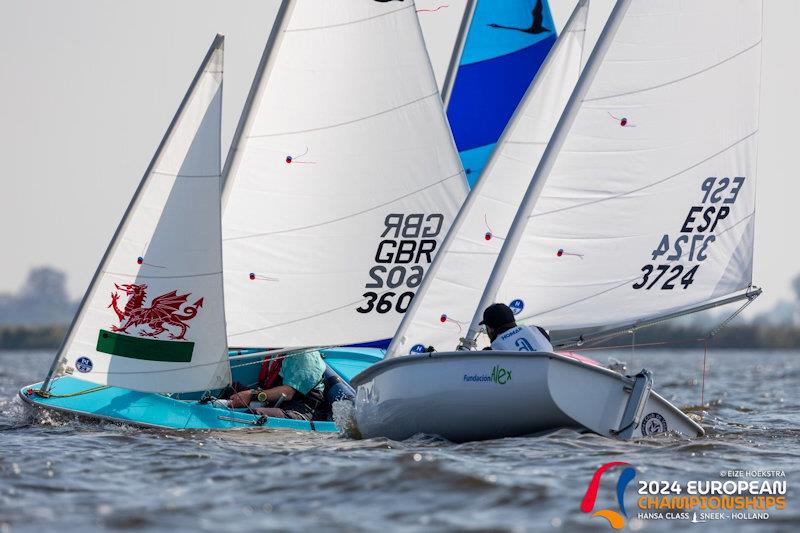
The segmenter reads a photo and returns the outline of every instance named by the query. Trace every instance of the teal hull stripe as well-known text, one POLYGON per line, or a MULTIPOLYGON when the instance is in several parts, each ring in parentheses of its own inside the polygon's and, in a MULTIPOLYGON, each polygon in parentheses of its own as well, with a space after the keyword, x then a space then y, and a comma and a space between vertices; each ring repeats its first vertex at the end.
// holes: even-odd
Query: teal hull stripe
MULTIPOLYGON (((43 398, 35 394, 41 383, 32 384, 20 390, 20 395, 26 402, 40 407, 97 419, 108 420, 140 426, 179 429, 219 430, 244 427, 251 428, 284 429, 295 431, 336 432, 340 430, 333 421, 314 421, 313 425, 307 421, 271 417, 264 421, 261 417, 242 410, 232 410, 219 406, 213 402, 199 402, 205 391, 167 395, 134 391, 115 387, 98 387, 96 383, 86 382, 72 376, 63 376, 53 381, 50 398, 43 398)), ((384 357, 383 351, 374 349, 362 348, 322 350, 326 363, 344 379, 348 380, 384 357)), ((248 384, 257 382, 260 364, 242 366, 232 365, 233 380, 248 384)))

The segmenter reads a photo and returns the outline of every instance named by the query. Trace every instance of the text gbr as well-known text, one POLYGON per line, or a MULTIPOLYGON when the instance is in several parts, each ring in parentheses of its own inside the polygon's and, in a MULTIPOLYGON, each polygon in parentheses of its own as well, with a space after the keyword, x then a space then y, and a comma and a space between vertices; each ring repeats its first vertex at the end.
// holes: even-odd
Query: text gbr
POLYGON ((414 295, 414 289, 421 283, 426 266, 431 263, 438 244, 437 238, 441 231, 444 219, 443 214, 405 214, 393 213, 386 216, 384 226, 374 258, 375 264, 370 268, 368 273, 370 280, 364 286, 368 291, 363 293, 366 302, 355 310, 360 313, 376 312, 382 314, 387 313, 393 310, 401 314, 406 312, 414 295))

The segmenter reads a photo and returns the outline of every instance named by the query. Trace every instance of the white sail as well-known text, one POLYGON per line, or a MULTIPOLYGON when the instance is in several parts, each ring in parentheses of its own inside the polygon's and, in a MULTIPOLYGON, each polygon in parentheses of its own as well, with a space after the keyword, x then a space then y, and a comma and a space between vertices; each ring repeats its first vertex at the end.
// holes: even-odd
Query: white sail
POLYGON ((261 65, 226 168, 223 226, 226 309, 231 346, 293 346, 343 344, 391 338, 467 192, 465 179, 444 114, 439 93, 423 41, 413 2, 330 0, 323 2, 288 2, 261 65))
POLYGON ((532 189, 543 183, 533 210, 519 213, 521 234, 509 236, 507 272, 500 257, 483 300, 518 301, 521 319, 549 328, 562 329, 627 323, 684 309, 739 291, 751 285, 761 52, 762 0, 706 0, 702 2, 665 2, 661 0, 638 0, 618 4, 629 7, 592 78, 588 77, 585 93, 580 82, 535 174, 532 189), (502 281, 494 299, 491 288, 496 278, 502 281))
POLYGON ((580 74, 588 6, 588 2, 582 1, 578 5, 563 30, 549 56, 514 115, 482 175, 471 192, 458 218, 442 246, 442 250, 420 289, 388 351, 387 356, 402 355, 432 345, 440 350, 453 348, 465 334, 507 232, 537 164, 580 74))
POLYGON ((416 8, 422 32, 438 86, 446 107, 447 102, 457 69, 470 23, 476 0, 417 0, 416 8))
POLYGON ((218 388, 230 383, 230 367, 227 360, 222 278, 220 195, 220 135, 223 67, 223 38, 219 35, 214 41, 140 185, 96 273, 58 357, 66 359, 66 371, 83 380, 147 392, 180 392, 218 388))

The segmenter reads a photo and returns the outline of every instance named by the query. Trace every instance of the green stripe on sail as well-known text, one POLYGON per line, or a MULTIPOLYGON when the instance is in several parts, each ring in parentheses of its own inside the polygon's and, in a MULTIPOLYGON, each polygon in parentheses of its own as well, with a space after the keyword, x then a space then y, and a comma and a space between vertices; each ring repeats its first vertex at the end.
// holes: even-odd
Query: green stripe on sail
POLYGON ((190 362, 192 357, 194 342, 161 340, 130 336, 100 329, 96 349, 100 352, 118 356, 143 360, 169 362, 190 362))

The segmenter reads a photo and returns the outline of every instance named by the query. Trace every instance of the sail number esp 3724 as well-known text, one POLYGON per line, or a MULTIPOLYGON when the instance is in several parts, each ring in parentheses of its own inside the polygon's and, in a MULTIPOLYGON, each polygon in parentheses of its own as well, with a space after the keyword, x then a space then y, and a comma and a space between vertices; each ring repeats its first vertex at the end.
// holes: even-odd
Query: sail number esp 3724
POLYGON ((708 258, 709 248, 716 240, 715 231, 719 224, 729 216, 733 205, 736 201, 745 181, 745 177, 707 177, 701 184, 701 203, 691 207, 682 224, 678 235, 664 234, 657 246, 652 252, 651 263, 642 266, 642 276, 632 285, 632 289, 649 289, 672 290, 678 288, 689 289, 703 261, 708 258), (680 260, 689 264, 679 264, 680 260))
POLYGON ((363 314, 374 312, 384 314, 393 311, 401 314, 406 312, 414 296, 415 290, 421 283, 426 267, 431 263, 438 244, 437 238, 441 232, 445 216, 439 213, 427 214, 417 213, 409 214, 391 213, 386 216, 374 258, 375 263, 368 271, 369 280, 364 286, 367 291, 363 293, 364 303, 355 310, 363 314))

